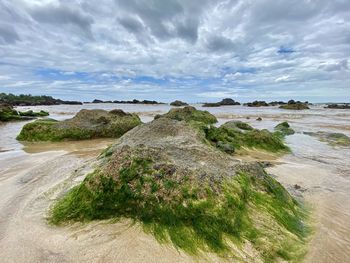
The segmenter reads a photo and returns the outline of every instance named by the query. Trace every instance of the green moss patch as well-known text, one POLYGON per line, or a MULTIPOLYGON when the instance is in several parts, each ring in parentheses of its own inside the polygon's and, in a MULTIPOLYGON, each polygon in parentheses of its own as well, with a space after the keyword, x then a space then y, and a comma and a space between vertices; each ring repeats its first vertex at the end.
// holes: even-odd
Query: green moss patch
POLYGON ((78 140, 98 138, 117 138, 141 123, 139 117, 135 114, 126 113, 120 110, 113 110, 109 112, 102 110, 81 110, 74 118, 60 122, 51 120, 50 121, 44 120, 39 120, 25 125, 17 137, 18 140, 25 141, 51 141, 74 140, 78 140))
POLYGON ((49 113, 41 110, 40 112, 34 112, 31 110, 24 112, 14 110, 12 106, 8 105, 0 104, 0 121, 7 122, 5 121, 22 120, 26 120, 38 117, 44 117, 49 115, 49 113))
POLYGON ((183 108, 177 108, 171 109, 168 113, 161 115, 156 116, 156 118, 164 117, 181 121, 192 122, 200 122, 206 124, 212 124, 217 122, 217 121, 216 117, 207 111, 201 111, 191 106, 187 106, 183 108))
POLYGON ((274 128, 278 135, 279 134, 281 136, 285 136, 294 134, 295 132, 290 126, 288 122, 284 121, 286 122, 279 123, 279 124, 274 127, 276 128, 274 128))
POLYGON ((129 218, 141 223, 146 231, 154 235, 159 242, 166 243, 171 243, 176 247, 192 255, 197 255, 202 252, 213 252, 225 257, 233 254, 229 247, 232 243, 239 247, 249 241, 260 254, 265 261, 273 261, 278 258, 291 259, 299 257, 304 252, 303 247, 308 230, 304 222, 306 215, 301 205, 288 194, 281 185, 265 173, 260 176, 255 176, 246 171, 241 171, 231 177, 223 180, 207 179, 200 179, 188 173, 184 174, 169 163, 156 161, 149 155, 128 152, 121 156, 112 156, 110 165, 97 170, 86 178, 83 183, 75 187, 53 207, 50 222, 54 224, 59 224, 69 221, 87 221, 100 219, 121 218, 129 218), (119 169, 115 170, 110 168, 114 168, 117 162, 119 169), (261 220, 267 223, 262 225, 261 220))
POLYGON ((286 152, 290 150, 284 143, 280 136, 276 134, 272 133, 267 130, 259 130, 255 129, 251 130, 247 130, 244 132, 231 127, 224 124, 218 128, 213 126, 207 127, 202 127, 205 133, 205 135, 208 141, 215 146, 224 151, 230 153, 235 151, 231 149, 239 149, 243 147, 260 149, 275 153, 282 152, 286 152))

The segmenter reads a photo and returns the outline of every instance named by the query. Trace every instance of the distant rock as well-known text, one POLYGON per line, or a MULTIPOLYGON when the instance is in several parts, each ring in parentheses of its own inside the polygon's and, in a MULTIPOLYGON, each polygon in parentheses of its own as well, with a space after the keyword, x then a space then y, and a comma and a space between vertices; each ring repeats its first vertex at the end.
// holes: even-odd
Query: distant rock
POLYGON ((278 108, 284 109, 293 110, 302 110, 309 109, 308 104, 308 102, 302 102, 298 101, 291 100, 286 103, 288 104, 282 105, 278 108))
POLYGON ((273 101, 268 103, 270 107, 271 106, 275 106, 287 104, 286 102, 280 101, 273 101))
POLYGON ((262 121, 262 119, 263 118, 259 117, 255 120, 260 121, 262 121))
POLYGON ((20 133, 17 137, 18 140, 23 141, 51 141, 74 140, 78 140, 98 138, 118 138, 126 132, 138 125, 142 123, 136 114, 125 113, 124 111, 118 109, 110 111, 100 110, 87 110, 83 109, 76 114, 73 118, 62 121, 58 121, 50 119, 48 120, 38 120, 34 122, 26 124, 22 129, 20 133))
POLYGON ((205 103, 204 102, 203 107, 212 107, 227 106, 236 105, 240 105, 240 103, 230 98, 226 98, 220 101, 221 102, 211 103, 205 103))
POLYGON ((187 106, 189 105, 185 102, 183 102, 179 100, 176 100, 172 102, 169 104, 172 106, 180 107, 181 106, 187 106))
POLYGON ((323 108, 332 109, 350 109, 350 104, 330 104, 325 107, 323 108))
POLYGON ((123 104, 165 104, 163 103, 152 100, 146 100, 140 101, 136 99, 135 99, 131 101, 120 101, 116 100, 112 102, 114 103, 123 104))
POLYGON ((45 111, 42 110, 38 112, 34 112, 31 110, 24 112, 18 111, 13 109, 12 105, 0 104, 0 121, 3 122, 18 120, 27 120, 34 119, 38 117, 44 117, 49 115, 49 113, 45 111))
POLYGON ((254 102, 249 102, 244 104, 244 106, 253 107, 263 107, 270 106, 265 102, 267 101, 252 101, 254 102))
POLYGON ((98 99, 94 99, 91 103, 104 103, 104 101, 98 99))

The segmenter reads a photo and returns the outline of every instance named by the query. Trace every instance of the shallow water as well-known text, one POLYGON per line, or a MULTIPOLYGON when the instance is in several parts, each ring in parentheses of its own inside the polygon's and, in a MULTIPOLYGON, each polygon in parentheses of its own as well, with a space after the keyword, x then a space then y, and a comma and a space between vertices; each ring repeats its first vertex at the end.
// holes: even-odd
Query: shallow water
MULTIPOLYGON (((90 262, 102 261, 109 262, 112 258, 120 261, 143 262, 168 261, 166 262, 192 261, 187 256, 169 247, 159 246, 154 239, 138 230, 127 230, 124 225, 108 226, 101 224, 84 227, 73 227, 69 229, 59 229, 48 226, 45 221, 46 212, 57 190, 64 184, 78 183, 91 168, 91 163, 107 145, 111 144, 114 140, 108 139, 74 142, 52 143, 30 143, 22 144, 14 139, 26 122, 12 122, 0 125, 0 254, 1 262, 73 262, 79 260, 90 262), (72 178, 72 172, 81 174, 72 178)), ((250 108, 241 106, 228 106, 216 108, 204 108, 217 116, 220 124, 231 119, 246 121, 256 128, 266 128, 272 130, 275 125, 282 121, 288 121, 297 133, 288 137, 286 141, 293 153, 273 161, 277 164, 267 170, 293 192, 302 196, 313 209, 313 216, 315 220, 315 234, 304 262, 350 262, 350 162, 350 149, 345 147, 334 147, 302 133, 310 131, 340 132, 350 136, 350 110, 327 110, 320 105, 304 111, 294 111, 282 110, 275 107, 250 108), (295 183, 301 187, 300 191, 293 190, 295 183), (263 121, 257 121, 256 117, 261 117, 263 121)), ((61 120, 71 117, 82 108, 91 109, 95 108, 110 110, 116 108, 138 113, 144 122, 151 121, 156 114, 165 113, 170 109, 170 105, 102 104, 86 104, 82 105, 71 105, 19 107, 20 110, 45 110, 50 112, 50 117, 61 120)), ((256 155, 255 158, 270 159, 265 155, 256 155)), ((200 105, 193 105, 200 109, 200 105)))

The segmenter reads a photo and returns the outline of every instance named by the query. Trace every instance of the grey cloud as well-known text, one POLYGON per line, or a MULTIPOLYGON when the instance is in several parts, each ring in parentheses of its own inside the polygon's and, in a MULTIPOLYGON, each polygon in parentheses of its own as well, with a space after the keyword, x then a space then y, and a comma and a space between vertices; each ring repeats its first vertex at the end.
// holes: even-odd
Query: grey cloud
POLYGON ((186 39, 190 42, 194 43, 197 41, 198 37, 198 21, 193 19, 189 19, 185 21, 184 22, 177 25, 177 35, 182 38, 185 39, 186 39))
POLYGON ((336 63, 329 63, 321 65, 319 68, 324 69, 326 71, 334 71, 347 70, 348 68, 348 60, 344 59, 336 63))
POLYGON ((232 52, 236 48, 236 44, 230 39, 223 36, 209 36, 206 41, 206 46, 210 51, 217 52, 232 52))
POLYGON ((124 28, 133 33, 138 33, 144 29, 143 24, 138 20, 132 17, 123 17, 118 19, 119 22, 124 28))
POLYGON ((11 26, 7 24, 0 24, 0 44, 12 44, 20 40, 18 35, 15 29, 11 26))
POLYGON ((77 8, 73 8, 67 5, 49 5, 51 4, 36 8, 31 10, 31 16, 36 20, 43 23, 56 24, 54 25, 67 24, 74 25, 78 27, 86 33, 90 35, 91 33, 91 25, 94 21, 91 16, 83 12, 77 8))
MULTIPOLYGON (((116 0, 118 8, 124 12, 131 13, 138 16, 149 30, 151 34, 159 40, 169 40, 175 38, 180 38, 194 44, 198 38, 198 28, 200 23, 199 21, 204 8, 207 4, 207 1, 194 1, 172 0, 167 1, 161 0, 140 1, 136 0, 116 0)), ((125 22, 122 19, 121 22, 125 22)))

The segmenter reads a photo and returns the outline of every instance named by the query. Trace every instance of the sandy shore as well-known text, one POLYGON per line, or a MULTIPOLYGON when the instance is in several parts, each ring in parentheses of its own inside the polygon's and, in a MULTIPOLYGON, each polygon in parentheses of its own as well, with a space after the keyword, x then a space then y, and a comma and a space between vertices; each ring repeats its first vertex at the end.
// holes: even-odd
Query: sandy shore
MULTIPOLYGON (((56 227, 48 225, 45 218, 50 206, 60 193, 77 183, 93 168, 94 161, 101 151, 114 140, 100 140, 51 144, 31 144, 19 145, 14 138, 23 124, 15 123, 11 126, 2 127, 1 139, 5 143, 0 146, 1 155, 0 176, 0 262, 151 262, 219 262, 223 260, 210 254, 203 258, 193 258, 178 251, 172 246, 159 244, 152 235, 144 233, 139 225, 130 226, 130 222, 125 221, 111 224, 106 222, 95 222, 87 224, 76 224, 65 227, 56 227)), ((275 165, 267 170, 296 195, 301 195, 312 208, 315 225, 315 235, 309 246, 309 251, 305 258, 304 262, 350 262, 350 168, 349 164, 350 152, 348 148, 332 147, 312 137, 298 133, 287 138, 287 143, 292 149, 293 153, 277 159, 269 154, 250 154, 249 158, 237 156, 243 160, 251 160, 255 159, 272 161, 275 165), (295 183, 301 187, 297 192, 294 188, 295 183)), ((320 122, 316 116, 310 123, 310 117, 288 116, 297 131, 303 131, 308 124, 308 130, 318 131, 324 123, 336 122, 330 128, 343 132, 344 120, 348 120, 349 116, 337 115, 332 115, 320 122)), ((249 122, 254 126, 260 128, 272 128, 275 124, 274 117, 265 115, 262 122, 257 122, 252 117, 249 122)), ((245 262, 256 262, 253 254, 245 262)))

